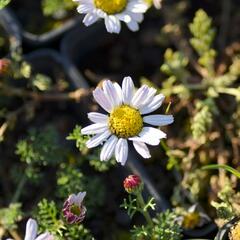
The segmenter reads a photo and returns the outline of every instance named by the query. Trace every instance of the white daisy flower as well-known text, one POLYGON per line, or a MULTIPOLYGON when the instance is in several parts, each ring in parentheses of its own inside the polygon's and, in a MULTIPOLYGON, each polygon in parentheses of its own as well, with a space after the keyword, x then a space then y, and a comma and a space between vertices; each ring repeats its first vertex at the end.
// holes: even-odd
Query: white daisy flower
POLYGON ((128 140, 132 141, 135 149, 143 158, 150 158, 151 156, 147 147, 146 144, 153 145, 157 145, 160 143, 160 139, 166 138, 166 134, 159 129, 149 126, 143 126, 147 124, 155 126, 162 126, 170 124, 173 122, 173 115, 162 115, 158 114, 145 116, 145 115, 158 109, 161 105, 164 99, 162 94, 156 94, 157 90, 144 85, 136 91, 132 79, 129 77, 125 77, 122 83, 122 89, 118 83, 113 83, 109 80, 105 80, 102 85, 102 88, 98 87, 93 91, 93 96, 98 103, 108 114, 106 115, 101 113, 93 112, 89 113, 88 117, 94 124, 87 126, 81 130, 82 134, 94 135, 86 144, 88 148, 93 148, 105 142, 101 151, 100 158, 101 161, 107 161, 115 154, 115 159, 123 165, 125 165, 128 155, 128 140))
MULTIPOLYGON (((54 238, 51 234, 47 233, 39 234, 41 235, 37 236, 38 229, 38 225, 36 221, 35 220, 30 218, 27 222, 26 227, 26 231, 25 235, 24 240, 54 240, 54 238)), ((9 240, 13 240, 11 239, 6 239, 9 240)))
POLYGON ((139 30, 139 24, 143 19, 143 13, 145 13, 148 8, 148 4, 143 0, 72 0, 79 3, 77 10, 80 14, 86 14, 82 22, 87 26, 89 26, 96 22, 98 19, 102 18, 104 19, 106 28, 108 32, 113 33, 119 33, 121 29, 121 25, 120 21, 125 22, 130 30, 135 31, 139 30))

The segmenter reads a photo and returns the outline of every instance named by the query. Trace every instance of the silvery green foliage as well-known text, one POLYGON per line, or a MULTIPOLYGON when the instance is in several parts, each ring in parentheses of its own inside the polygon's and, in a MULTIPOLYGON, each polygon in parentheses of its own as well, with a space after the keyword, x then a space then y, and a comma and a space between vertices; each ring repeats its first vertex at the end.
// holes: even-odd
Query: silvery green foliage
POLYGON ((237 216, 239 216, 240 212, 235 210, 233 206, 234 205, 238 206, 239 198, 239 192, 236 196, 236 192, 233 189, 230 182, 228 181, 226 181, 226 183, 224 187, 218 194, 219 201, 212 201, 211 205, 216 209, 218 217, 222 219, 229 220, 234 217, 237 216), (238 201, 234 201, 234 199, 237 200, 238 198, 238 201))
MULTIPOLYGON (((212 20, 204 10, 200 9, 196 13, 192 23, 189 24, 189 29, 192 36, 189 40, 189 44, 193 47, 187 50, 179 47, 178 51, 174 51, 171 49, 167 49, 164 55, 164 62, 160 69, 168 78, 162 82, 162 88, 158 88, 155 84, 154 87, 156 88, 167 96, 177 95, 180 100, 193 101, 194 103, 194 110, 190 112, 190 119, 192 134, 195 139, 200 139, 202 143, 212 125, 215 116, 217 116, 219 112, 217 100, 225 94, 230 95, 235 97, 237 104, 240 100, 240 88, 235 86, 236 81, 239 79, 240 73, 240 57, 236 55, 232 57, 230 65, 226 63, 225 71, 218 73, 215 59, 217 52, 212 46, 215 39, 216 31, 212 25, 212 20), (195 55, 197 55, 197 61, 195 61, 195 55), (196 70, 194 72, 192 68, 196 70)), ((152 86, 152 84, 149 80, 145 79, 142 82, 146 83, 152 86)))
POLYGON ((66 16, 66 14, 67 10, 71 10, 77 5, 71 0, 42 0, 42 10, 45 16, 54 16, 52 17, 58 18, 61 16, 66 16))
POLYGON ((82 136, 81 131, 82 127, 78 125, 76 125, 72 132, 72 134, 71 132, 67 138, 65 139, 70 140, 76 141, 76 147, 78 148, 81 153, 86 154, 88 152, 88 148, 86 147, 86 143, 90 138, 89 136, 83 135, 82 136))
POLYGON ((49 77, 45 75, 41 74, 36 74, 32 79, 32 83, 33 87, 37 89, 37 90, 44 91, 50 90, 52 85, 52 79, 49 77))
POLYGON ((168 49, 165 51, 164 58, 164 63, 160 68, 162 72, 168 76, 170 77, 164 81, 163 84, 163 88, 162 92, 165 96, 169 96, 173 94, 177 94, 178 95, 182 98, 189 98, 190 94, 190 92, 186 84, 190 74, 186 68, 188 64, 188 58, 184 56, 184 54, 180 52, 176 51, 175 53, 172 49, 168 49), (182 84, 178 84, 179 81, 182 84))
POLYGON ((0 209, 0 225, 2 225, 5 230, 12 230, 17 228, 17 222, 21 220, 22 218, 21 204, 19 203, 13 203, 9 205, 9 207, 4 208, 0 209))
POLYGON ((209 71, 213 71, 215 57, 217 52, 213 49, 211 47, 214 40, 215 34, 216 32, 214 28, 212 28, 212 19, 208 16, 204 10, 201 9, 196 12, 195 17, 193 21, 189 26, 191 32, 193 36, 190 40, 190 42, 192 46, 198 54, 199 56, 199 62, 202 66, 206 67, 209 71))
POLYGON ((11 0, 0 0, 0 9, 1 9, 5 7, 9 4, 11 0))
POLYGON ((20 156, 20 160, 28 164, 36 164, 42 166, 55 165, 63 159, 62 152, 60 146, 58 142, 58 133, 54 127, 49 126, 44 129, 39 130, 33 129, 30 130, 27 137, 25 139, 18 141, 16 148, 16 154, 20 156))
POLYGON ((212 125, 213 119, 213 115, 217 113, 217 109, 214 101, 210 98, 207 99, 203 101, 198 101, 196 104, 196 113, 194 117, 193 116, 193 121, 191 126, 193 137, 196 139, 200 139, 198 138, 204 137, 205 134, 212 125))
POLYGON ((75 192, 81 192, 87 190, 87 194, 85 204, 87 208, 87 217, 95 216, 93 215, 100 209, 98 208, 102 208, 105 200, 106 192, 106 188, 102 179, 98 176, 87 176, 82 173, 76 166, 68 166, 62 163, 60 169, 57 174, 57 196, 61 198, 64 201, 67 196, 75 192), (98 189, 98 191, 95 190, 98 189))
POLYGON ((143 239, 150 240, 154 239, 163 240, 167 240, 165 239, 172 240, 180 240, 182 239, 181 228, 176 221, 176 217, 177 217, 175 213, 168 210, 168 211, 161 213, 157 214, 155 218, 153 219, 154 225, 152 226, 146 225, 148 226, 142 226, 138 227, 134 226, 133 230, 131 230, 132 234, 132 239, 135 240, 143 239))
POLYGON ((149 198, 145 205, 144 209, 143 210, 142 206, 138 205, 137 197, 134 195, 130 195, 129 193, 128 198, 129 199, 124 198, 124 202, 119 206, 125 209, 130 217, 131 219, 137 212, 142 213, 151 210, 155 210, 155 206, 156 204, 154 198, 149 198))
POLYGON ((28 134, 26 138, 18 141, 16 147, 16 153, 19 157, 21 161, 27 164, 25 170, 26 174, 30 179, 35 180, 39 178, 42 174, 41 167, 52 166, 57 166, 57 164, 63 160, 64 155, 64 151, 60 146, 58 142, 58 134, 55 128, 51 126, 49 126, 44 129, 40 130, 34 129, 29 130, 28 134))

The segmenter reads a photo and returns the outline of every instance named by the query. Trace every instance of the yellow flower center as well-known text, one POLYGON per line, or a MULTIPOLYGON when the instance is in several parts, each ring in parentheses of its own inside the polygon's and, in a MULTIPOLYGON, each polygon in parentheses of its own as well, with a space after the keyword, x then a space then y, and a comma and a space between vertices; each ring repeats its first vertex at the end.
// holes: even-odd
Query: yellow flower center
POLYGON ((127 5, 127 0, 94 0, 94 3, 96 7, 102 10, 108 14, 114 14, 119 13, 123 11, 127 5))
POLYGON ((143 125, 143 120, 139 111, 136 109, 127 105, 123 105, 114 109, 111 113, 109 119, 109 125, 110 131, 118 137, 121 138, 127 138, 131 137, 136 136, 141 132, 143 125))
POLYGON ((195 212, 191 213, 188 213, 184 216, 183 227, 187 229, 192 229, 196 227, 199 223, 200 221, 200 217, 199 213, 195 212))
POLYGON ((76 215, 80 215, 81 211, 82 210, 78 207, 80 206, 78 206, 74 204, 74 206, 73 204, 70 208, 71 213, 75 214, 76 215))
POLYGON ((239 240, 240 238, 240 222, 238 222, 232 227, 231 227, 229 235, 230 240, 239 240))

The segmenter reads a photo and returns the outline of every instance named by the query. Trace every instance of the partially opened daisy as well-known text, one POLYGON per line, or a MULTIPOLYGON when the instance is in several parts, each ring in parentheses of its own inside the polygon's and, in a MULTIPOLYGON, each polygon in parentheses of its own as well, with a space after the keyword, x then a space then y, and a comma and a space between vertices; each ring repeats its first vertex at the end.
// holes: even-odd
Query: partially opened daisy
POLYGON ((66 220, 69 224, 74 224, 79 223, 83 221, 85 217, 87 209, 86 208, 83 204, 83 201, 86 195, 86 192, 80 192, 77 194, 71 194, 68 198, 64 203, 63 210, 63 214, 66 220))
MULTIPOLYGON (((37 236, 38 229, 38 225, 36 221, 35 220, 30 218, 27 222, 26 227, 26 231, 25 235, 24 240, 54 240, 54 238, 51 234, 47 233, 39 234, 41 235, 37 236)), ((6 239, 9 240, 13 240, 11 239, 6 239)))
POLYGON ((145 13, 148 8, 148 4, 143 0, 72 0, 79 3, 79 5, 77 9, 79 13, 87 15, 83 18, 83 23, 87 26, 89 26, 96 22, 99 19, 104 19, 106 28, 108 32, 113 33, 119 33, 121 29, 121 25, 120 21, 125 22, 130 30, 135 31, 139 30, 139 24, 143 19, 143 13, 145 13))
POLYGON ((144 85, 136 91, 132 79, 129 77, 125 77, 122 83, 122 89, 118 83, 113 83, 109 80, 105 80, 102 85, 102 88, 98 87, 93 91, 93 95, 98 104, 109 114, 105 114, 94 112, 89 112, 88 117, 94 124, 88 126, 82 129, 81 134, 94 135, 86 144, 88 148, 93 148, 105 142, 102 148, 100 156, 100 161, 107 161, 115 154, 115 159, 123 165, 125 164, 128 156, 128 140, 132 142, 135 149, 143 158, 151 158, 150 154, 146 144, 153 145, 159 145, 161 138, 166 138, 166 134, 162 131, 160 129, 149 126, 162 126, 170 124, 173 122, 173 115, 164 115, 158 114, 145 116, 148 114, 158 109, 161 105, 164 99, 162 94, 156 94, 157 90, 144 85), (147 127, 143 125, 148 124, 147 127))

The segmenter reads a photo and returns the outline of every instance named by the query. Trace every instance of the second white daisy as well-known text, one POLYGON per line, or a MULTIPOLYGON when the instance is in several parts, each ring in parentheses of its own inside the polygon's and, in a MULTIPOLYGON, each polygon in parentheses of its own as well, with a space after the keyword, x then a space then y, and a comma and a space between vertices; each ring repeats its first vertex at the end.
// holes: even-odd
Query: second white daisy
POLYGON ((95 135, 86 144, 88 148, 93 148, 105 142, 101 151, 100 157, 101 161, 107 161, 115 154, 115 159, 123 165, 125 165, 128 155, 128 140, 132 141, 135 149, 143 158, 150 158, 150 154, 146 144, 153 145, 157 145, 160 143, 160 139, 166 138, 166 134, 159 129, 149 126, 144 126, 144 123, 155 126, 162 126, 170 124, 173 122, 173 115, 159 115, 161 114, 143 116, 158 109, 161 105, 165 97, 161 94, 156 95, 156 89, 144 85, 136 91, 132 80, 129 76, 123 79, 122 88, 121 88, 118 83, 113 83, 109 80, 103 81, 102 88, 98 87, 93 91, 93 96, 98 103, 108 114, 106 115, 101 113, 93 112, 89 113, 88 117, 94 124, 88 126, 82 129, 82 134, 95 135))
POLYGON ((79 3, 79 5, 77 9, 79 13, 87 15, 83 18, 83 23, 87 26, 91 25, 101 18, 104 19, 106 28, 108 32, 113 33, 119 33, 121 29, 121 25, 120 21, 125 22, 130 30, 135 31, 139 30, 139 24, 143 19, 143 13, 145 13, 148 8, 147 3, 143 0, 72 0, 79 3))

